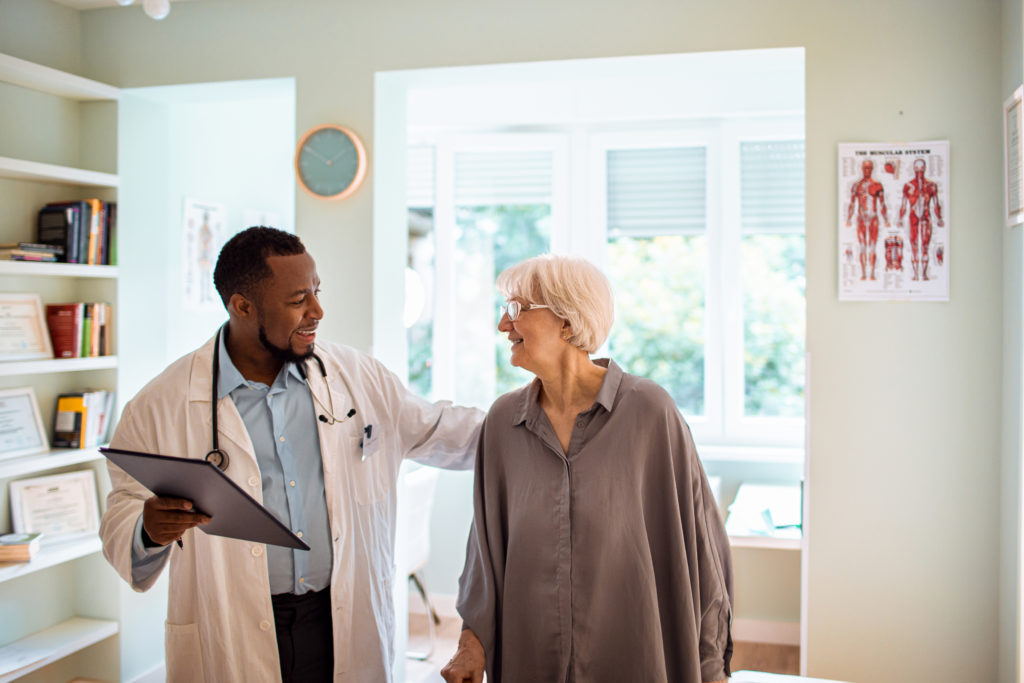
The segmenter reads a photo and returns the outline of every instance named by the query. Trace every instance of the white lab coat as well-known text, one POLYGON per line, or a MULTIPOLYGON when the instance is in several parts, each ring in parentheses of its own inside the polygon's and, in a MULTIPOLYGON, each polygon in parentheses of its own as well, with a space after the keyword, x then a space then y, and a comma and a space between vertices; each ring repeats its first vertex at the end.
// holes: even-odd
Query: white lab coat
MULTIPOLYGON (((334 415, 341 417, 354 407, 357 413, 345 422, 330 425, 316 421, 320 440, 334 562, 331 575, 335 664, 334 681, 356 683, 390 681, 394 650, 393 579, 397 473, 403 457, 456 470, 472 467, 482 414, 479 410, 426 401, 408 392, 397 378, 379 362, 346 346, 318 344, 334 403, 334 415), (367 425, 372 425, 371 436, 359 446, 367 425)), ((281 681, 264 544, 208 535, 194 528, 184 535, 183 550, 172 544, 166 639, 167 681, 195 683, 281 681)), ((200 459, 211 449, 211 365, 213 340, 176 362, 148 384, 126 405, 111 443, 112 447, 200 459)), ((131 549, 136 524, 149 492, 111 462, 112 487, 100 530, 105 558, 137 592, 150 588, 159 572, 139 585, 132 582, 131 549)), ((228 476, 257 500, 262 500, 261 476, 247 431, 229 396, 218 401, 219 446, 229 454, 228 476)), ((311 390, 326 404, 327 391, 319 368, 313 360, 307 366, 311 390)))

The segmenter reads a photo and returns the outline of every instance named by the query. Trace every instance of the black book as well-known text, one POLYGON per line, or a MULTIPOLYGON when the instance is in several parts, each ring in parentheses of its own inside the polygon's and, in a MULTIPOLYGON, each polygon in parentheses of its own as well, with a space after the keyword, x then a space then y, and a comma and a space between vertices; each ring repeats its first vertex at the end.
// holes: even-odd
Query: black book
POLYGON ((91 209, 86 201, 73 201, 48 204, 39 210, 36 243, 59 246, 64 250, 61 261, 71 263, 84 263, 81 259, 83 236, 88 237, 88 227, 91 216, 91 209))

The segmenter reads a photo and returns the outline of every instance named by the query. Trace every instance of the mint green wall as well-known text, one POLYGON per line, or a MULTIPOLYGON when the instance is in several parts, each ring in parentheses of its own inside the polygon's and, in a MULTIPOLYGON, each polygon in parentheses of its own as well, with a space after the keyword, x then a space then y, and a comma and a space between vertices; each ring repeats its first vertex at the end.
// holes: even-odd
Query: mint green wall
MULTIPOLYGON (((1003 378, 1002 435, 1001 520, 999 667, 999 681, 1020 680, 1021 652, 1021 528, 1022 472, 1021 461, 1024 444, 1021 433, 1024 384, 1024 335, 1021 328, 1024 315, 1024 238, 1021 226, 1003 231, 1003 378)), ((1000 97, 1006 98, 1021 84, 1024 77, 1024 17, 1022 0, 1001 0, 1002 56, 1002 76, 1000 97)))
MULTIPOLYGON (((374 72, 409 68, 692 51, 795 46, 806 47, 808 348, 812 357, 810 418, 808 674, 867 683, 895 679, 906 681, 1012 680, 1000 657, 1000 476, 1010 459, 1005 431, 1003 376, 1004 259, 1006 232, 1002 227, 1000 104, 1004 96, 1001 12, 1017 3, 988 0, 865 0, 844 3, 815 0, 637 0, 627 5, 609 0, 584 0, 471 3, 460 0, 369 2, 246 0, 177 2, 164 22, 149 21, 137 8, 94 10, 81 14, 81 67, 87 76, 124 87, 285 76, 296 77, 296 135, 315 124, 336 120, 356 129, 373 152, 374 72), (951 300, 942 304, 838 303, 836 281, 836 142, 924 140, 951 140, 951 300)), ((350 200, 337 205, 297 196, 296 229, 316 255, 335 266, 324 278, 328 290, 339 295, 327 305, 324 334, 368 350, 374 340, 372 255, 372 180, 350 200)), ((36 48, 22 40, 1 50, 47 63, 65 57, 28 54, 36 48)), ((403 244, 380 244, 373 259, 404 259, 403 244)), ((0 1, 0 27, 26 3, 0 1)), ((766 575, 762 584, 738 586, 738 590, 772 591, 779 582, 766 575)), ((1019 329, 1019 306, 1006 312, 1008 328, 1019 329)), ((1020 395, 1019 382, 1009 381, 1011 398, 1020 395)))

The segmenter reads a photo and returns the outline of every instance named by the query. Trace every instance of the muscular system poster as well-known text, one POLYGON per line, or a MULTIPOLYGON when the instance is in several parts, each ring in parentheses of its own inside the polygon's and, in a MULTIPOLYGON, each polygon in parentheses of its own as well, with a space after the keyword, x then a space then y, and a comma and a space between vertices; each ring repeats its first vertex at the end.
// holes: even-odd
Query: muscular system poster
POLYGON ((838 224, 839 300, 844 301, 949 301, 950 224, 949 219, 949 141, 927 141, 907 143, 839 143, 838 177, 839 209, 838 224))

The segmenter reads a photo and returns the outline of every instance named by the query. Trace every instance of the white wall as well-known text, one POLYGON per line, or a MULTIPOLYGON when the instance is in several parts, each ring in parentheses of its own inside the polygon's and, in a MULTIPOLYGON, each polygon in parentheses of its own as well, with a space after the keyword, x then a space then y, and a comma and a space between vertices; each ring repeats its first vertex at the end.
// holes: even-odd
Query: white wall
MULTIPOLYGON (((168 19, 154 23, 135 8, 95 10, 82 15, 81 65, 85 75, 126 87, 294 75, 297 85, 296 133, 329 120, 349 125, 373 142, 374 72, 420 67, 769 47, 806 47, 807 147, 808 348, 812 356, 810 438, 809 674, 862 682, 998 680, 1000 496, 1003 355, 1004 232, 1000 219, 1001 5, 994 0, 866 0, 844 3, 815 0, 635 0, 627 5, 611 0, 582 0, 473 3, 451 0, 360 3, 308 0, 299 5, 271 0, 210 0, 175 4, 168 19), (951 302, 939 304, 839 304, 836 297, 836 142, 947 139, 951 140, 951 302), (886 392, 874 390, 876 377, 886 377, 886 392)), ((348 201, 334 205, 301 196, 296 201, 296 230, 321 260, 330 257, 340 301, 328 303, 325 335, 367 349, 374 342, 372 248, 404 257, 403 245, 373 242, 372 182, 348 201)), ((24 0, 0 3, 0 26, 26 12, 24 0)), ((20 39, 3 49, 30 59, 35 48, 20 39)))
MULTIPOLYGON (((1003 341, 1002 472, 1000 492, 1002 497, 1000 579, 999 680, 1021 680, 1021 550, 1022 450, 1024 446, 1021 433, 1024 383, 1024 337, 1022 333, 1024 277, 1024 240, 1021 226, 1003 231, 1003 341)), ((1001 0, 1002 49, 1001 96, 1007 98, 1024 79, 1024 45, 1021 40, 1024 17, 1022 0, 1001 0)))
POLYGON ((172 361, 208 340, 228 315, 218 301, 215 306, 201 310, 186 306, 184 291, 183 217, 185 199, 223 206, 226 216, 224 240, 245 227, 246 210, 279 215, 282 229, 293 230, 295 189, 291 168, 295 112, 294 83, 290 78, 225 83, 131 89, 125 92, 121 104, 121 132, 119 166, 122 177, 121 222, 124 228, 120 244, 122 306, 134 312, 131 323, 122 333, 122 344, 150 349, 149 353, 128 356, 122 377, 122 395, 128 397, 172 361))

